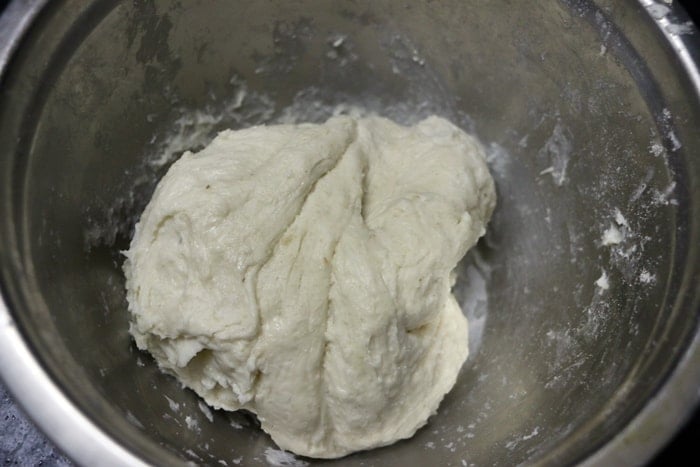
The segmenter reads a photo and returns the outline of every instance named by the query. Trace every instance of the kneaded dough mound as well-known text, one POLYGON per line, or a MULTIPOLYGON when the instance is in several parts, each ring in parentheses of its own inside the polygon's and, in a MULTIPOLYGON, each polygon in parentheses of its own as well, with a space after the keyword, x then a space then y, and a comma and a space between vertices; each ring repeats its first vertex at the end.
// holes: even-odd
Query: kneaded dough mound
POLYGON ((161 180, 139 222, 124 265, 133 336, 139 348, 150 351, 162 369, 173 374, 215 408, 230 410, 246 409, 257 414, 263 428, 280 447, 308 457, 333 458, 412 436, 427 420, 453 385, 467 354, 467 322, 451 292, 453 268, 483 233, 496 201, 494 187, 480 144, 446 120, 433 116, 412 127, 403 127, 383 118, 334 117, 323 124, 280 125, 222 132, 202 152, 184 154, 161 180))

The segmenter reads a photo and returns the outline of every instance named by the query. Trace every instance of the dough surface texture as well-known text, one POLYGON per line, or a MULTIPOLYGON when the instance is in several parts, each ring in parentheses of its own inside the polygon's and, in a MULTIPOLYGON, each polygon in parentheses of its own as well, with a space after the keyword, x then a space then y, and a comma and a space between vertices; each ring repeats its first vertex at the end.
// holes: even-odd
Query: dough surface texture
POLYGON ((480 143, 441 117, 430 117, 409 128, 379 117, 334 117, 322 124, 263 126, 221 133, 200 153, 185 153, 162 178, 140 219, 124 265, 131 322, 130 330, 139 348, 149 351, 163 370, 174 375, 216 409, 246 409, 257 414, 262 427, 281 448, 309 457, 334 458, 412 436, 427 420, 453 385, 468 353, 467 321, 451 292, 454 267, 483 234, 497 198, 480 143))

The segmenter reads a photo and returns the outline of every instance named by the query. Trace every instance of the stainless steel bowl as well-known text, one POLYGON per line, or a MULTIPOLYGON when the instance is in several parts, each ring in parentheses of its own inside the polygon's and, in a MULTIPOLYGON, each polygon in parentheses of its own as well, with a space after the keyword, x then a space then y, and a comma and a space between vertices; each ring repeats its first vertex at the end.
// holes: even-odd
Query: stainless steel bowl
POLYGON ((119 250, 127 246, 132 226, 157 180, 178 150, 200 145, 218 129, 279 120, 292 107, 310 119, 323 119, 337 103, 358 104, 406 121, 437 112, 474 132, 486 143, 501 199, 487 238, 462 265, 457 293, 472 321, 472 354, 455 387, 430 423, 413 438, 386 448, 313 464, 378 465, 640 464, 650 457, 685 419, 700 396, 700 112, 697 34, 675 3, 572 0, 527 2, 494 1, 324 1, 320 0, 62 1, 26 0, 13 2, 0 19, 0 256, 2 295, 0 310, 0 367, 6 384, 44 431, 78 462, 85 465, 216 463, 255 465, 281 455, 248 415, 203 411, 194 395, 158 371, 151 359, 135 349, 129 338, 119 250))

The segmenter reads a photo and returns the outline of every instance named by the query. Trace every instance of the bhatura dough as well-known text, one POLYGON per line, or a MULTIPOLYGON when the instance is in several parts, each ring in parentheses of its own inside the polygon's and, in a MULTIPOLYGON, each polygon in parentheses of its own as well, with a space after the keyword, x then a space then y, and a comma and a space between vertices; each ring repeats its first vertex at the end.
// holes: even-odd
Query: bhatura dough
POLYGON ((262 427, 281 448, 309 457, 333 458, 410 437, 424 424, 453 385, 467 354, 467 322, 451 292, 455 265, 483 234, 495 204, 494 184, 484 161, 483 149, 476 140, 442 118, 430 117, 409 128, 382 118, 335 117, 322 124, 263 126, 221 133, 201 152, 183 154, 159 183, 136 228, 124 267, 131 320, 130 330, 139 348, 150 352, 163 370, 176 376, 215 409, 246 409, 257 414, 262 427))

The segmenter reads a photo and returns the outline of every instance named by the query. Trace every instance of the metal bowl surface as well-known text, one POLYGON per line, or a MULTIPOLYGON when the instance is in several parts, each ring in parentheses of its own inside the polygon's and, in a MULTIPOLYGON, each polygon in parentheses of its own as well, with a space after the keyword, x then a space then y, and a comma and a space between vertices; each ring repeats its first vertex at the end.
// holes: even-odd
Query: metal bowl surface
POLYGON ((12 1, 0 20, 0 371, 8 387, 47 434, 78 463, 85 465, 263 464, 281 455, 249 415, 203 411, 195 395, 158 370, 130 341, 120 254, 157 180, 181 150, 199 147, 219 129, 278 121, 296 113, 322 121, 337 104, 357 105, 407 122, 436 112, 476 134, 487 146, 500 201, 486 238, 462 264, 456 291, 472 323, 471 354, 456 385, 427 426, 409 440, 335 461, 285 460, 323 465, 559 465, 563 464, 618 465, 643 463, 670 437, 698 402, 700 383, 700 89, 698 35, 678 6, 650 0, 432 1, 211 0, 203 1, 12 1))

